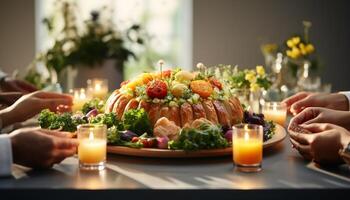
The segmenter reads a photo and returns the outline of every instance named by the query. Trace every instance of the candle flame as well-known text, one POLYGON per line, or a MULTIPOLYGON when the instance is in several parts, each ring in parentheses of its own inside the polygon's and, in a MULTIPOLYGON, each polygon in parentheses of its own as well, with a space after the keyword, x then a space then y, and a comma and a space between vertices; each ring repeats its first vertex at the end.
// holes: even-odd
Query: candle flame
POLYGON ((95 88, 96 91, 100 91, 101 89, 101 84, 100 83, 96 83, 95 88))
POLYGON ((244 139, 245 141, 249 141, 249 133, 247 132, 245 132, 244 139))
POLYGON ((92 131, 89 133, 89 140, 94 140, 94 135, 92 131))

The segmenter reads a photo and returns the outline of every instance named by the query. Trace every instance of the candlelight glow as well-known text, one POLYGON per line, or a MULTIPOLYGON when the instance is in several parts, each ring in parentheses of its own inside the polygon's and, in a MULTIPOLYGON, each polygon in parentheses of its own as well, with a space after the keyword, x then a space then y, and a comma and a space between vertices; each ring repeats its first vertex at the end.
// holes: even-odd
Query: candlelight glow
POLYGON ((285 105, 279 102, 266 102, 263 108, 262 112, 264 115, 266 120, 272 121, 281 125, 284 126, 286 121, 287 115, 287 109, 285 105))

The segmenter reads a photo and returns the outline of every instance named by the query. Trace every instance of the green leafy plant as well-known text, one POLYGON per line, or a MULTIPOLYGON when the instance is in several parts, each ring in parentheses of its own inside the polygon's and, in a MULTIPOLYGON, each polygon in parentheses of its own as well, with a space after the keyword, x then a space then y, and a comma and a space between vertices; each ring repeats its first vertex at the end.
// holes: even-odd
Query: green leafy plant
MULTIPOLYGON (((131 49, 127 47, 135 44, 142 46, 144 43, 143 34, 141 33, 143 29, 138 25, 133 25, 123 33, 115 29, 113 24, 108 21, 103 23, 100 17, 101 11, 95 11, 91 12, 91 18, 84 22, 83 30, 78 30, 75 20, 77 13, 73 3, 63 1, 59 11, 63 17, 64 26, 62 30, 57 30, 56 21, 57 16, 55 14, 44 19, 43 22, 49 32, 55 39, 53 45, 46 51, 41 53, 34 59, 33 64, 42 63, 46 66, 49 71, 54 71, 58 76, 65 69, 70 66, 77 67, 90 67, 101 66, 105 60, 110 59, 115 60, 115 67, 120 70, 123 70, 124 63, 131 57, 136 58, 135 54, 131 49)), ((27 80, 40 86, 38 83, 37 77, 34 72, 29 72, 25 78, 27 80)))

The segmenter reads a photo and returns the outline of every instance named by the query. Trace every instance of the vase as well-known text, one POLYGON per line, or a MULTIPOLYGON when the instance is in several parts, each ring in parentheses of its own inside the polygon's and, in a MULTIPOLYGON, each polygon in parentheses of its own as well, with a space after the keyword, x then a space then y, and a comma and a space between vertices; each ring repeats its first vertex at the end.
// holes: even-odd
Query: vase
POLYGON ((297 73, 298 81, 297 83, 299 92, 300 91, 305 91, 316 92, 320 90, 321 86, 321 79, 320 77, 315 70, 311 70, 311 63, 307 60, 303 60, 299 65, 298 71, 297 73))
POLYGON ((108 87, 112 90, 116 89, 120 87, 120 83, 123 82, 124 74, 124 67, 119 65, 116 60, 112 59, 108 59, 103 62, 104 63, 98 64, 93 65, 95 66, 79 65, 75 66, 74 68, 76 71, 76 76, 74 77, 72 76, 73 80, 72 81, 72 85, 69 85, 70 88, 83 88, 87 87, 87 80, 97 78, 102 79, 107 79, 108 81, 108 87), (115 66, 118 65, 118 67, 115 66))
POLYGON ((290 62, 287 57, 284 57, 282 53, 277 53, 276 59, 273 62, 271 66, 272 74, 272 84, 271 88, 267 90, 262 92, 262 100, 265 101, 281 101, 287 97, 295 93, 295 91, 297 87, 297 81, 290 66, 289 67, 290 62))
POLYGON ((74 81, 76 78, 78 73, 76 68, 75 70, 75 68, 71 66, 68 66, 58 73, 57 75, 57 72, 53 70, 51 72, 51 79, 53 84, 58 84, 60 85, 63 92, 68 93, 70 88, 71 89, 74 88, 74 81))
POLYGON ((255 113, 260 113, 260 103, 262 91, 260 90, 256 91, 252 91, 248 89, 235 89, 233 92, 234 96, 238 98, 240 102, 246 109, 255 113))

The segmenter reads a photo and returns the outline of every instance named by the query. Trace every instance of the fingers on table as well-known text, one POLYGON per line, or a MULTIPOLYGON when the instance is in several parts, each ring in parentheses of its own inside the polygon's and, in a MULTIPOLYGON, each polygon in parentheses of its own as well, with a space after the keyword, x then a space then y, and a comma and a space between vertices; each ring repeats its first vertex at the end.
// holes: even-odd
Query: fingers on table
POLYGON ((290 140, 293 146, 304 158, 308 160, 312 160, 313 156, 313 154, 311 150, 311 146, 310 145, 306 145, 298 143, 298 142, 291 138, 290 139, 290 140))
POLYGON ((285 99, 284 101, 283 99, 283 104, 284 102, 287 106, 289 111, 290 111, 290 107, 295 103, 305 98, 310 94, 306 92, 301 92, 299 93, 298 93, 290 97, 285 99))
POLYGON ((54 92, 47 92, 41 91, 37 91, 35 94, 36 97, 46 99, 55 99, 59 98, 58 99, 62 98, 67 99, 72 99, 72 96, 67 94, 63 94, 54 92))
POLYGON ((71 138, 75 135, 74 134, 70 132, 66 132, 62 131, 52 130, 42 129, 41 131, 46 134, 58 137, 65 138, 71 138))
POLYGON ((301 123, 307 122, 314 119, 318 116, 319 113, 317 108, 308 108, 302 111, 298 114, 292 118, 290 124, 303 124, 301 123))
POLYGON ((288 98, 287 98, 284 100, 282 101, 285 103, 289 106, 298 101, 302 99, 303 99, 309 95, 309 93, 305 92, 302 92, 298 93, 288 98))
POLYGON ((44 99, 42 104, 45 108, 49 108, 52 111, 57 111, 57 107, 61 105, 65 105, 70 106, 72 105, 72 100, 70 99, 44 99))
POLYGON ((290 134, 290 138, 291 138, 301 144, 305 144, 306 145, 310 144, 314 136, 313 134, 298 133, 298 132, 291 131, 289 132, 290 134))
POLYGON ((327 123, 309 123, 311 124, 307 123, 309 124, 304 124, 300 125, 301 127, 310 131, 314 133, 321 132, 332 129, 336 126, 335 125, 327 123))
POLYGON ((77 139, 69 138, 71 139, 65 138, 57 138, 55 141, 55 146, 57 149, 61 149, 65 150, 64 149, 68 150, 73 149, 76 151, 76 147, 77 147, 79 143, 77 139))

